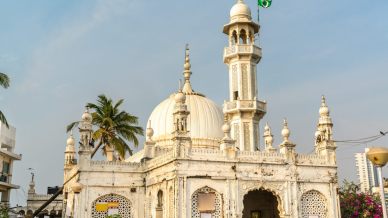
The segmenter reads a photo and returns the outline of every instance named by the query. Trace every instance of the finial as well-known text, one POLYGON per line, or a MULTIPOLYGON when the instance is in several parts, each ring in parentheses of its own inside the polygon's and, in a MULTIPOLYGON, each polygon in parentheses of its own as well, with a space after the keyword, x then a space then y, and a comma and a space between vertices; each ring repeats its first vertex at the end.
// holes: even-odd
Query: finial
POLYGON ((322 95, 321 102, 321 106, 326 106, 326 99, 324 95, 322 95))
POLYGON ((146 130, 147 140, 145 141, 152 141, 152 137, 154 133, 154 131, 151 126, 151 120, 149 120, 148 123, 148 128, 146 130))
POLYGON ((180 78, 178 82, 179 83, 178 87, 178 91, 181 92, 182 92, 182 81, 180 78))
POLYGON ((283 122, 283 126, 282 133, 281 131, 284 141, 289 141, 290 131, 288 127, 288 123, 286 117, 283 122))
POLYGON ((330 112, 328 107, 326 103, 326 99, 324 95, 322 95, 321 102, 321 106, 319 110, 320 115, 324 117, 325 117, 329 116, 330 112))
POLYGON ((190 78, 192 73, 191 71, 191 67, 189 53, 189 44, 186 44, 185 51, 185 55, 184 72, 184 76, 185 80, 183 88, 183 92, 188 93, 194 92, 193 91, 190 82, 190 78))
POLYGON ((242 0, 237 0, 237 3, 244 3, 244 1, 242 0))

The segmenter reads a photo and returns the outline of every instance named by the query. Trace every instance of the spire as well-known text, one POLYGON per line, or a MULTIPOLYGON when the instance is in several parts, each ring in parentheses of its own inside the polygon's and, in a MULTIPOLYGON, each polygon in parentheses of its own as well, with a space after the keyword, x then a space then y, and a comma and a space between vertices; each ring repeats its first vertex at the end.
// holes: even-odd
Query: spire
POLYGON ((31 180, 29 184, 29 187, 28 194, 35 194, 35 187, 34 174, 35 173, 31 172, 31 180))
POLYGON ((265 145, 265 151, 270 152, 275 152, 276 150, 273 146, 273 140, 274 142, 273 136, 271 132, 271 128, 269 126, 267 122, 264 129, 264 136, 263 134, 265 145))
POLYGON ((193 91, 190 82, 190 78, 192 73, 191 71, 191 67, 189 53, 189 46, 190 45, 186 44, 185 55, 184 72, 184 79, 185 79, 182 91, 185 93, 192 93, 193 91))

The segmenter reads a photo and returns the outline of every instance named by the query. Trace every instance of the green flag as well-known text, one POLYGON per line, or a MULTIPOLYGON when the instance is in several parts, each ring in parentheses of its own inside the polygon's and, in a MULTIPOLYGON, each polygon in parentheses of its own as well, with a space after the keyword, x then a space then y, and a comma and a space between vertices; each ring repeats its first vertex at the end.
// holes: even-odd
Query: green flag
POLYGON ((271 6, 272 2, 272 0, 258 0, 258 5, 264 8, 267 8, 271 6))

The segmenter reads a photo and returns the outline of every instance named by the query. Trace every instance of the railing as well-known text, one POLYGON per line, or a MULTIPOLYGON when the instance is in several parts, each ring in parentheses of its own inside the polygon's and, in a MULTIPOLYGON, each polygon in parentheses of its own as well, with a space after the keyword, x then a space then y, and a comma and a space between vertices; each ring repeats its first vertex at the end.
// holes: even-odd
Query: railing
POLYGON ((227 102, 226 101, 225 106, 227 110, 244 109, 258 109, 262 111, 266 111, 266 102, 259 101, 245 100, 237 100, 232 102, 227 102))
POLYGON ((237 53, 242 54, 255 54, 259 56, 261 56, 261 48, 260 48, 255 45, 233 45, 235 46, 226 47, 224 50, 224 57, 230 56, 232 55, 236 55, 237 53))
POLYGON ((285 156, 282 154, 274 152, 258 151, 238 151, 237 156, 238 159, 242 161, 246 161, 263 162, 270 162, 270 163, 274 162, 281 163, 285 161, 285 156))

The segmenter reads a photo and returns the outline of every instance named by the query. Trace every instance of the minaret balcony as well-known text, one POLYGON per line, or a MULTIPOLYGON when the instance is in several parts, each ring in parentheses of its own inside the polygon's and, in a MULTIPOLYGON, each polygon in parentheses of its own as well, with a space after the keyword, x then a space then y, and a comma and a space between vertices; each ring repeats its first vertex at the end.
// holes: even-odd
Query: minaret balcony
POLYGON ((252 100, 234 100, 236 101, 229 102, 225 102, 224 107, 224 112, 228 112, 247 111, 257 111, 266 112, 266 102, 262 101, 252 100))
POLYGON ((248 44, 250 45, 244 44, 237 44, 239 45, 235 45, 227 47, 224 50, 224 61, 225 63, 229 61, 229 59, 233 58, 237 56, 246 55, 251 55, 253 59, 254 58, 260 60, 261 56, 262 56, 262 52, 261 48, 253 44, 248 44))

